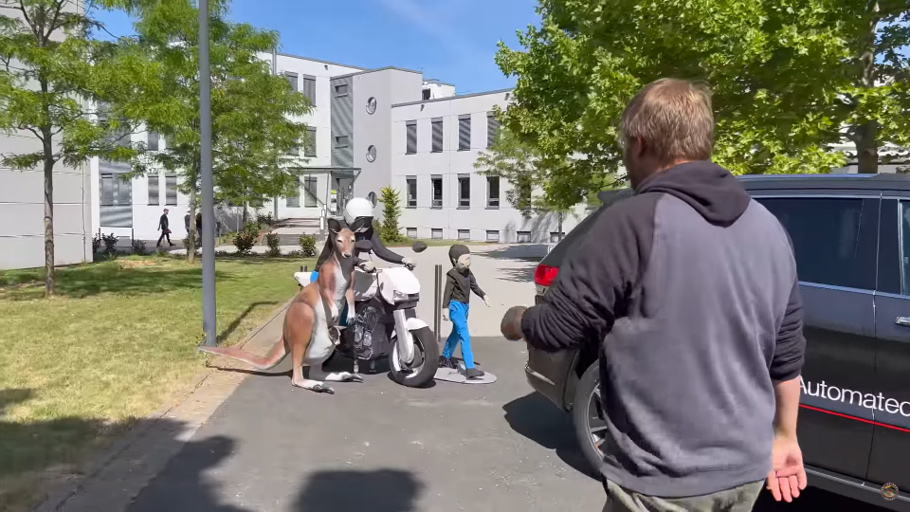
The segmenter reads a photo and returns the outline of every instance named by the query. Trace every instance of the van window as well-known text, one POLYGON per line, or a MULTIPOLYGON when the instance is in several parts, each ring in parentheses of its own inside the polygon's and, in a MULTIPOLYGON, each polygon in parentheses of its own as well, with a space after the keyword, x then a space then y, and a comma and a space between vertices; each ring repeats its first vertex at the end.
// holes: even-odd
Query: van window
POLYGON ((779 198, 755 198, 775 215, 788 232, 793 243, 799 280, 805 282, 871 290, 875 290, 875 276, 878 214, 877 199, 810 197, 779 198))
POLYGON ((900 253, 901 291, 901 295, 910 295, 910 202, 906 201, 900 201, 900 253))

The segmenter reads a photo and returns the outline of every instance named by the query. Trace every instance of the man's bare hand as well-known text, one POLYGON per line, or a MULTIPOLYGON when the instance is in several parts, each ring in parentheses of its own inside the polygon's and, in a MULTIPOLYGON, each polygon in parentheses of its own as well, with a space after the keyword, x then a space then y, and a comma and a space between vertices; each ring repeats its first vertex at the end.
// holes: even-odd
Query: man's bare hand
POLYGON ((807 477, 803 462, 801 450, 796 437, 776 436, 772 447, 772 469, 768 476, 766 486, 777 502, 783 500, 789 503, 795 498, 799 497, 800 493, 807 485, 807 477))

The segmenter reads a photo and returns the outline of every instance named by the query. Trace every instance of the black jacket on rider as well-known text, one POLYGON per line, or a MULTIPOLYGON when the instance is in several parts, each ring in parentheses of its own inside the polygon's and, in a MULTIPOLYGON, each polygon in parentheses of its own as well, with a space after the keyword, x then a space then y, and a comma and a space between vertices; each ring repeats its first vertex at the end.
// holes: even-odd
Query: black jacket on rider
MULTIPOLYGON (((370 223, 365 229, 357 230, 352 227, 348 226, 355 234, 356 242, 367 240, 372 244, 372 252, 380 259, 390 263, 398 264, 402 264, 404 258, 387 248, 382 242, 379 236, 375 231, 370 223)), ((319 256, 314 270, 318 272, 324 262, 330 258, 332 251, 331 244, 326 244, 322 252, 319 256)), ((359 253, 355 249, 355 264, 359 264, 360 260, 358 257, 359 253)))

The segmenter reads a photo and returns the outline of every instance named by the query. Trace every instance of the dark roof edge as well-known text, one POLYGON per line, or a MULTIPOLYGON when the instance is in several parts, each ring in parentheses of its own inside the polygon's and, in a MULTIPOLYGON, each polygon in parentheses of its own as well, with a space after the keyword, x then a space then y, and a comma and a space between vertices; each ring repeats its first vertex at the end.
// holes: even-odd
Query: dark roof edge
POLYGON ((304 56, 296 55, 283 52, 275 52, 280 56, 288 57, 303 60, 326 64, 346 67, 355 69, 366 70, 367 68, 339 63, 320 59, 312 58, 304 56))
POLYGON ((457 94, 452 96, 427 100, 423 100, 393 104, 392 107, 397 107, 413 105, 446 101, 452 101, 466 98, 512 92, 515 88, 508 88, 506 89, 494 90, 490 91, 465 94, 457 94))
POLYGON ((423 74, 419 71, 412 70, 393 66, 388 66, 379 68, 372 69, 368 69, 357 72, 334 76, 330 78, 335 79, 347 78, 359 75, 376 72, 388 70, 397 70, 399 71, 417 74, 423 74))

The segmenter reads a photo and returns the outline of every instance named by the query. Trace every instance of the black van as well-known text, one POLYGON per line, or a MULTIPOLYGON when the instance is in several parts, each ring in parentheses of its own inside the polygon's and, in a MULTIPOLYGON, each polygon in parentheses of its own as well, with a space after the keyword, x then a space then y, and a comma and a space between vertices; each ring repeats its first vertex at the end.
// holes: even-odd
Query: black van
MULTIPOLYGON (((894 510, 910 511, 910 272, 910 175, 827 175, 763 176, 742 177, 748 192, 780 219, 793 241, 804 311, 807 356, 804 368, 798 434, 812 485, 894 510)), ((530 347, 526 373, 530 386, 573 416, 576 434, 586 458, 594 467, 603 458, 599 448, 606 428, 598 388, 598 342, 577 350, 549 354, 530 347)), ((598 215, 609 214, 609 206, 632 194, 629 190, 600 193, 602 206, 582 222, 542 260, 536 270, 537 303, 559 276, 559 267, 566 255, 585 235, 598 215)))

